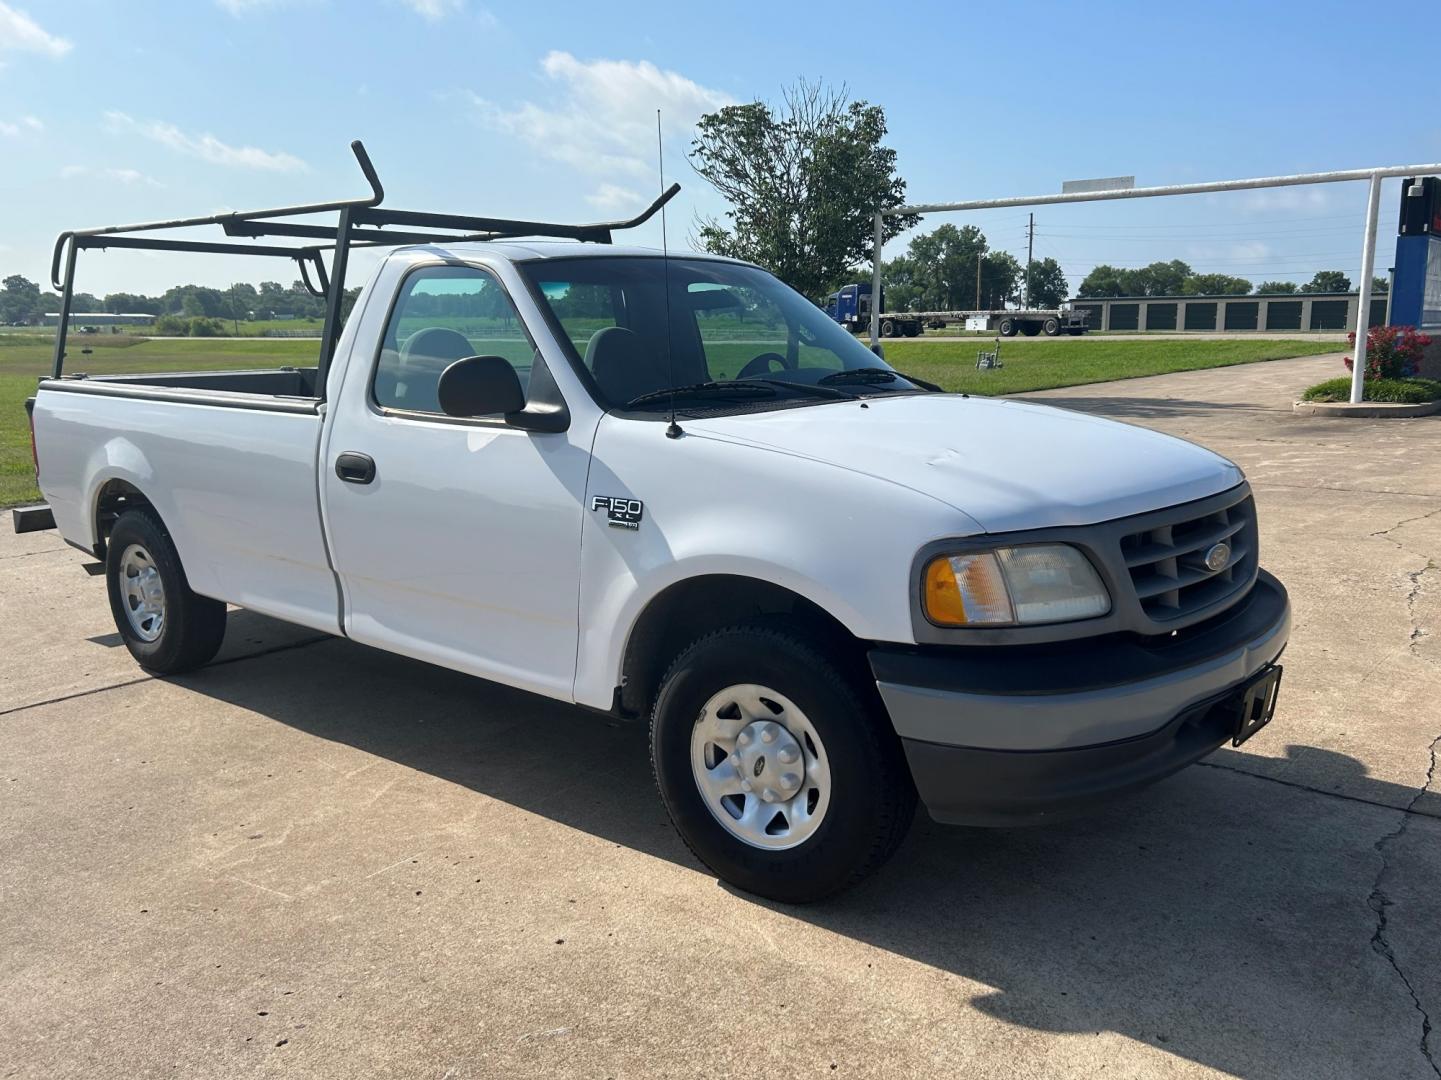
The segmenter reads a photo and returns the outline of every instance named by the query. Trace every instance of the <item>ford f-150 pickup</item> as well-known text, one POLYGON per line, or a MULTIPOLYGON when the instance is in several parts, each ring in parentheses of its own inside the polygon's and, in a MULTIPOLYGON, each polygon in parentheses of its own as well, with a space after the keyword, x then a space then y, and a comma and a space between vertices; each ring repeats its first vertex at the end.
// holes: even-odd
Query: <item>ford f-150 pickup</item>
MULTIPOLYGON (((173 225, 219 224, 233 237, 332 238, 329 272, 319 246, 255 248, 258 254, 297 258, 330 306, 315 368, 112 376, 65 375, 63 319, 53 376, 41 381, 31 410, 39 483, 64 539, 104 562, 116 626, 140 666, 164 675, 203 666, 219 649, 230 604, 605 713, 648 720, 658 792, 685 843, 720 877, 754 893, 796 903, 832 894, 870 872, 899 845, 919 799, 939 822, 992 825, 1045 821, 1157 780, 1261 728, 1273 714, 1290 611, 1282 584, 1259 567, 1256 507, 1240 468, 1204 448, 1144 429, 1031 403, 951 394, 896 370, 767 271, 735 260, 613 247, 610 232, 635 222, 568 226, 381 209, 379 184, 357 146, 375 191, 365 200, 64 234, 57 248, 56 275, 68 305, 78 250, 121 245, 173 225), (392 245, 340 327, 346 252, 360 241, 392 245), (336 226, 295 226, 292 215, 338 211, 336 226)), ((245 245, 148 238, 147 247, 229 251, 245 245)))

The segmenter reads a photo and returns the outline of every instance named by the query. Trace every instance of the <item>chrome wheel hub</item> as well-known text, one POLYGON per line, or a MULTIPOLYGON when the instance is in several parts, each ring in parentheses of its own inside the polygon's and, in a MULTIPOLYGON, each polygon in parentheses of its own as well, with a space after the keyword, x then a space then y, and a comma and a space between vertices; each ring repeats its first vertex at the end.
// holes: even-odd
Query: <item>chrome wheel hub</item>
POLYGON ((149 553, 140 545, 132 544, 125 549, 120 558, 120 584, 126 617, 134 634, 145 642, 152 642, 159 638, 164 628, 166 604, 164 590, 158 569, 149 553))
POLYGON ((702 799, 716 820, 733 836, 754 847, 776 850, 796 847, 817 830, 830 802, 831 777, 823 745, 806 715, 788 698, 761 684, 737 684, 712 696, 702 709, 692 736, 692 768, 702 799))

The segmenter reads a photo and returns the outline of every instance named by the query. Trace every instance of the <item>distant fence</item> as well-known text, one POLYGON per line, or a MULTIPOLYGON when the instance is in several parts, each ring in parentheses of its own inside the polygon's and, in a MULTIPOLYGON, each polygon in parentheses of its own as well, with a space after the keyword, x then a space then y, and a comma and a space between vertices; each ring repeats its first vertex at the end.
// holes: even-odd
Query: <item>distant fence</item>
POLYGON ((323 329, 316 328, 312 329, 269 329, 261 331, 259 336, 263 337, 284 338, 311 338, 318 339, 322 337, 323 329))
MULTIPOLYGON (((1129 297, 1076 299, 1073 303, 1074 310, 1088 312, 1090 331, 1332 331, 1345 331, 1356 324, 1358 293, 1278 293, 1243 296, 1129 297)), ((1386 322, 1388 297, 1384 294, 1371 294, 1368 326, 1382 325, 1386 322)))

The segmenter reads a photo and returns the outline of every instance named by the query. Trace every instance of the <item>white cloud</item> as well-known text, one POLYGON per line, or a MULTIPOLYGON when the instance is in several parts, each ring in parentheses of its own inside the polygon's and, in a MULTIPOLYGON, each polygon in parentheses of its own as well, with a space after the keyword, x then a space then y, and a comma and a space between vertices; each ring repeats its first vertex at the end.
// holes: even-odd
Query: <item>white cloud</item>
POLYGON ((251 12, 281 4, 284 0, 215 0, 216 4, 231 15, 237 17, 241 17, 251 12))
POLYGON ((1265 189, 1249 192, 1241 202, 1245 210, 1259 213, 1290 212, 1305 210, 1314 211, 1335 207, 1331 191, 1321 186, 1308 185, 1271 189, 1265 189))
POLYGON ((66 180, 90 177, 94 177, 129 185, 142 183, 154 187, 164 187, 159 181, 135 169, 116 167, 92 167, 80 165, 66 165, 60 171, 60 177, 66 180))
POLYGON ((39 53, 54 58, 62 57, 74 47, 70 41, 47 32, 26 13, 0 0, 0 51, 22 51, 39 53))
POLYGON ((458 13, 464 9, 464 0, 401 0, 405 5, 421 16, 429 21, 437 21, 444 18, 448 15, 458 13))
POLYGON ((44 125, 40 120, 32 115, 26 115, 16 122, 0 120, 0 136, 13 137, 19 136, 24 130, 38 131, 43 130, 44 125))
POLYGON ((649 201, 646 197, 629 188, 611 183, 603 183, 595 192, 585 197, 586 202, 605 211, 633 210, 637 212, 649 201))
POLYGON ((278 171, 301 171, 309 168, 303 160, 284 152, 272 152, 249 146, 232 146, 207 133, 197 136, 185 133, 175 125, 158 121, 138 121, 122 112, 106 111, 105 116, 108 125, 112 131, 138 134, 177 151, 221 166, 278 171))
MULTIPOLYGON (((558 88, 555 100, 545 105, 527 101, 510 110, 473 93, 468 95, 481 123, 492 130, 520 138, 539 153, 588 173, 599 175, 652 176, 656 170, 656 109, 660 109, 669 141, 687 140, 700 116, 732 102, 725 93, 701 85, 675 71, 660 69, 648 61, 603 60, 583 61, 564 51, 551 51, 542 62, 543 75, 558 88)), ((680 163, 672 157, 671 170, 680 163)))

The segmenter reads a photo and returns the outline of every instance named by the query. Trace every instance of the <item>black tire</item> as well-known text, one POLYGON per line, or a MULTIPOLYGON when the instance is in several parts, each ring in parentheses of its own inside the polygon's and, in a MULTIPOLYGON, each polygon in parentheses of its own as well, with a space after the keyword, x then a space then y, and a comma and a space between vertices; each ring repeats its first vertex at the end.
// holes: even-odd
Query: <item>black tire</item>
POLYGON ((821 649, 790 627, 752 624, 715 631, 693 643, 675 660, 661 682, 651 717, 652 766, 659 791, 674 825, 691 852, 723 880, 751 893, 789 904, 821 900, 861 880, 884 862, 902 842, 915 813, 916 795, 900 744, 873 692, 853 683, 821 649), (780 850, 752 846, 721 825, 704 800, 691 764, 691 737, 711 696, 735 684, 758 683, 786 696, 802 710, 818 736, 830 771, 829 803, 813 833, 796 846, 780 850))
POLYGON ((127 509, 114 524, 107 543, 106 575, 109 598, 116 627, 133 658, 145 670, 162 675, 177 674, 203 665, 213 658, 223 642, 226 626, 226 605, 220 601, 200 596, 191 591, 175 546, 160 520, 150 509, 127 509), (126 554, 134 546, 146 555, 157 573, 164 600, 163 619, 157 636, 149 641, 132 625, 121 573, 126 554))
POLYGON ((1009 318, 1003 318, 999 324, 998 329, 998 333, 1003 337, 1012 337, 1016 335, 1017 330, 1015 321, 1009 318))
POLYGON ((883 319, 880 323, 880 333, 882 337, 888 338, 892 338, 896 336, 896 326, 893 320, 889 319, 883 319))
POLYGON ((904 336, 908 338, 913 338, 918 336, 922 333, 922 328, 919 323, 907 323, 904 327, 904 336))
POLYGON ((1058 336, 1060 332, 1060 325, 1058 320, 1054 318, 1047 318, 1043 324, 1044 333, 1048 336, 1058 336))
POLYGON ((1038 336, 1041 331, 1041 326, 1038 322, 1028 320, 1021 323, 1021 332, 1024 336, 1031 337, 1038 336))

